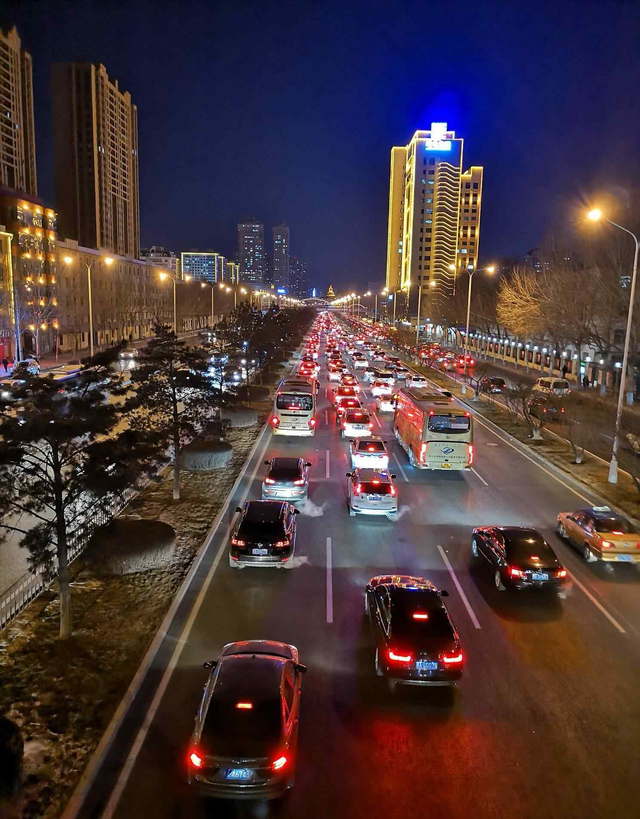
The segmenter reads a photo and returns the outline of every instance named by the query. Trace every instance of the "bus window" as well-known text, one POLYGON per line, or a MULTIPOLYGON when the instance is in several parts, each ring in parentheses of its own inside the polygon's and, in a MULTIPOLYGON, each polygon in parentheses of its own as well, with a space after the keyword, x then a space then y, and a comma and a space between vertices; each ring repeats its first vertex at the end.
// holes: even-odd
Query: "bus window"
POLYGON ((428 429, 432 432, 447 434, 458 434, 470 432, 470 419, 468 416, 448 415, 438 415, 434 414, 429 416, 428 429))
POLYGON ((276 402, 276 408, 279 410, 294 410, 310 412, 313 408, 313 397, 309 395, 281 393, 277 395, 276 402))

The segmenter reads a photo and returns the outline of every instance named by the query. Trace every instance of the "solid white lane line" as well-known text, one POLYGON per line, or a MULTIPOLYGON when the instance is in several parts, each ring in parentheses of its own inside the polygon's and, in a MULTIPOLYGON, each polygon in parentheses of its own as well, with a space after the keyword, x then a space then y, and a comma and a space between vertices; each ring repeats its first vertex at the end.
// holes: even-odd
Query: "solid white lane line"
POLYGON ((489 485, 476 470, 475 468, 471 467, 471 470, 476 476, 484 485, 484 486, 488 487, 489 485))
POLYGON ((330 537, 326 537, 326 542, 326 622, 330 624, 333 623, 333 597, 332 574, 332 542, 330 537))
POLYGON ((328 425, 328 410, 325 410, 325 425, 329 426, 328 425))
POLYGON ((405 482, 409 482, 409 480, 400 462, 396 453, 394 453, 393 456, 396 462, 405 482))
POLYGON ((326 474, 326 478, 329 479, 330 477, 330 451, 326 449, 326 470, 325 468, 326 474))
POLYGON ((378 417, 376 412, 373 412, 373 416, 376 422, 381 429, 382 425, 378 417))
POLYGON ((586 587, 582 582, 578 580, 576 576, 573 572, 569 572, 569 575, 576 584, 591 601, 612 624, 620 633, 625 634, 626 632, 622 625, 610 614, 586 587))
MULTIPOLYGON (((121 771, 113 791, 100 819, 112 819, 122 796, 148 733, 182 653, 189 640, 190 633, 220 562, 228 546, 228 541, 233 525, 233 517, 228 526, 220 546, 188 619, 176 643, 176 647, 137 735, 130 753, 121 771)), ((255 468, 238 504, 240 507, 244 504, 264 458, 270 440, 268 436, 257 460, 255 468)))
POLYGON ((451 564, 444 550, 439 543, 437 547, 457 590, 460 595, 472 622, 476 629, 481 629, 481 626, 471 605, 466 595, 459 582, 451 564))

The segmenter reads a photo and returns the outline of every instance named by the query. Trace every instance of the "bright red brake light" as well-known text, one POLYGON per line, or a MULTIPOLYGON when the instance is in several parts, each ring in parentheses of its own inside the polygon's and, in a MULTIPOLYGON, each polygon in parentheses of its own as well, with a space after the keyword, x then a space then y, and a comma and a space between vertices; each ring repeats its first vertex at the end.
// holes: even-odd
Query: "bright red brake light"
POLYGON ((274 544, 276 548, 283 548, 289 545, 290 543, 289 539, 284 539, 286 540, 278 541, 274 544))
POLYGON ((522 571, 514 567, 509 567, 509 575, 512 577, 520 578, 524 578, 526 574, 522 571))
POLYGON ((305 482, 303 478, 299 478, 301 479, 297 479, 293 482, 295 486, 300 486, 304 485, 305 482))
POLYGON ((359 495, 362 491, 362 485, 359 483, 358 483, 355 488, 355 493, 359 495))
POLYGON ((611 534, 616 535, 624 535, 624 532, 620 531, 612 531, 611 534))
POLYGON ((397 491, 396 489, 393 485, 391 486, 390 487, 390 492, 391 496, 395 497, 397 495, 397 491))
POLYGON ((459 653, 454 655, 452 654, 447 654, 443 655, 442 659, 445 665, 460 664, 463 662, 463 653, 460 651, 459 653))
POLYGON ((377 479, 373 479, 372 482, 374 484, 378 484, 381 482, 377 479))
POLYGON ((308 422, 309 428, 313 429, 314 427, 315 429, 316 423, 317 423, 315 418, 311 418, 308 422))
POLYGON ((276 483, 276 481, 275 480, 268 477, 265 477, 264 482, 269 485, 272 485, 276 483))
POLYGON ((243 710, 249 710, 253 709, 253 703, 244 701, 241 701, 236 703, 236 709, 243 710))
POLYGON ((272 764, 272 770, 276 771, 279 770, 285 766, 288 760, 286 756, 284 755, 276 759, 272 764))
POLYGON ((231 538, 231 543, 236 546, 240 546, 244 547, 247 543, 243 540, 233 537, 231 538))
POLYGON ((561 577, 565 577, 567 576, 567 572, 565 569, 561 569, 556 572, 556 577, 561 578, 561 577))
POLYGON ((371 446, 370 445, 367 449, 367 451, 371 452, 375 452, 375 447, 371 446))
POLYGON ((189 754, 189 761, 193 766, 197 768, 201 768, 203 764, 203 760, 198 754, 195 749, 189 754))
POLYGON ((388 659, 394 662, 408 663, 412 662, 413 657, 411 653, 404 653, 406 654, 396 653, 392 648, 388 652, 388 659))
POLYGON ((271 423, 273 427, 278 427, 280 423, 280 420, 275 416, 274 415, 271 419, 271 423))
POLYGON ((610 542, 605 540, 601 540, 601 546, 604 548, 609 548, 614 547, 612 546, 615 545, 610 542))
POLYGON ((427 613, 415 612, 414 612, 412 616, 414 620, 425 621, 423 620, 428 620, 429 616, 427 613))

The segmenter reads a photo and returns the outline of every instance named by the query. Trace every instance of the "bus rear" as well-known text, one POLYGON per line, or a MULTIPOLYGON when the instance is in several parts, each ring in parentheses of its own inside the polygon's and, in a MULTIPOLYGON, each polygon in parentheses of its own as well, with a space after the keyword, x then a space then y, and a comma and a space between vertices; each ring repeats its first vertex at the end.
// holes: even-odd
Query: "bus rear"
POLYGON ((474 454, 472 432, 472 419, 469 412, 450 408, 445 411, 441 408, 431 410, 425 415, 420 454, 420 465, 424 468, 435 470, 462 470, 471 468, 474 454))
POLYGON ((289 387, 284 383, 277 391, 274 403, 274 408, 271 420, 271 426, 275 435, 301 436, 314 436, 316 431, 315 400, 315 391, 313 386, 296 386, 289 387))

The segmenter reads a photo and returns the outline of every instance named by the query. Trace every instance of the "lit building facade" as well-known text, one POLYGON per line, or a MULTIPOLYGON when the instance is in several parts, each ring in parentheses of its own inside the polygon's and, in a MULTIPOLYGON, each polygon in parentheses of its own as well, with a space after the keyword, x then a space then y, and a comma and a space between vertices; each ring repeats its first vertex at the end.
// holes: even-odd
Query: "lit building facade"
POLYGON ((283 223, 279 223, 272 228, 273 244, 273 283, 276 288, 289 288, 290 282, 289 247, 290 247, 289 234, 289 227, 283 223))
POLYGON ((238 224, 238 261, 240 268, 241 282, 262 284, 264 280, 264 225, 254 220, 248 220, 238 224))
POLYGON ((216 283, 225 281, 227 269, 226 271, 227 262, 226 257, 213 251, 190 251, 181 253, 181 274, 183 278, 189 276, 197 281, 206 281, 210 283, 216 283))
POLYGON ((226 281, 231 284, 239 284, 240 280, 240 267, 238 263, 231 261, 226 261, 226 281))
POLYGON ((0 186, 15 189, 32 196, 37 196, 37 184, 32 70, 32 62, 30 54, 22 49, 20 38, 15 27, 8 30, 0 30, 0 186))
POLYGON ((307 268, 306 262, 294 256, 290 257, 289 270, 290 268, 290 294, 298 298, 305 298, 309 295, 308 291, 307 268))
POLYGON ((180 259, 173 251, 166 251, 164 247, 160 246, 151 246, 150 248, 141 250, 141 258, 156 267, 161 267, 166 269, 176 276, 180 276, 180 259))
POLYGON ((80 245, 138 259, 140 252, 138 150, 137 109, 128 93, 120 90, 117 82, 109 79, 105 66, 81 63, 55 64, 52 71, 52 93, 56 194, 56 203, 60 212, 62 229, 65 235, 78 241, 80 245))
POLYGON ((431 131, 416 131, 408 146, 392 148, 391 157, 386 284, 391 292, 416 290, 416 285, 421 284, 425 287, 434 282, 441 298, 454 292, 457 275, 463 270, 473 270, 477 267, 482 194, 483 168, 475 166, 463 173, 463 140, 447 129, 446 123, 432 123, 431 131))

